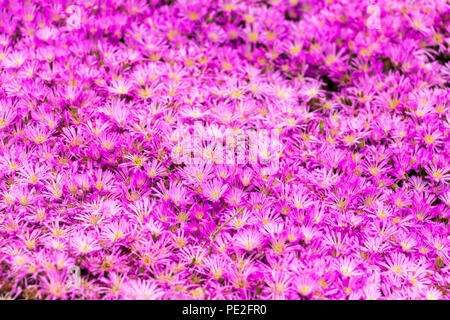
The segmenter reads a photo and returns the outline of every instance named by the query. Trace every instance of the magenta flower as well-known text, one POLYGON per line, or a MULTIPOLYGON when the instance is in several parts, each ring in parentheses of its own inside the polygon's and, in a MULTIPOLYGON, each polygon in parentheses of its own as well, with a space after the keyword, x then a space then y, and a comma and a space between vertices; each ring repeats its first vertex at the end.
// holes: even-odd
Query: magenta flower
POLYGON ((0 297, 10 299, 426 299, 449 299, 450 223, 450 95, 448 84, 450 78, 448 8, 443 1, 432 1, 421 7, 406 1, 383 0, 377 1, 243 1, 239 0, 111 1, 109 5, 15 0, 0 5, 0 297))

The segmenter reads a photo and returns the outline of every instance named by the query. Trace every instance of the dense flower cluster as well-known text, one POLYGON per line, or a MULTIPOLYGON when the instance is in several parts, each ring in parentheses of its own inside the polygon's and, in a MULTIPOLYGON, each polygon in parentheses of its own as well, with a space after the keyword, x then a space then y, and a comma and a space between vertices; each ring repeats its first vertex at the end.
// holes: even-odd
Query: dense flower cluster
POLYGON ((450 286, 450 165, 450 102, 449 80, 450 8, 446 0, 325 0, 188 0, 168 1, 142 0, 62 1, 2 1, 0 15, 0 289, 1 298, 60 299, 447 299, 450 286))

